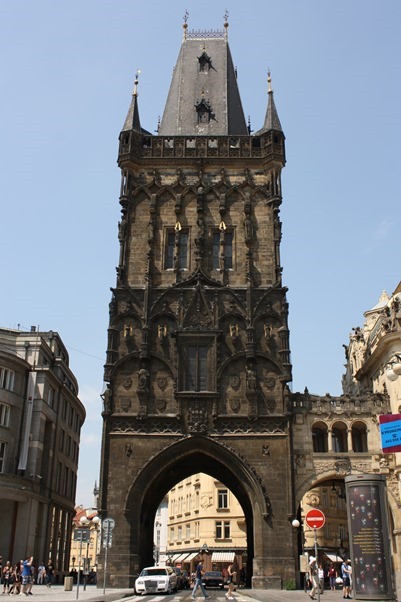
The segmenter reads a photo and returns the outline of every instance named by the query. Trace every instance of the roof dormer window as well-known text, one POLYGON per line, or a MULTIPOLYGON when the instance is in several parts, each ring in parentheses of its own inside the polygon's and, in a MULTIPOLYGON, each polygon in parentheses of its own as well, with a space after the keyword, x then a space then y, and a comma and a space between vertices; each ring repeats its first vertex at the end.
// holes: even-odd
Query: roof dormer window
POLYGON ((198 57, 199 67, 199 71, 201 72, 208 73, 211 67, 211 58, 209 57, 204 49, 202 54, 198 57))
POLYGON ((212 112, 211 105, 210 101, 206 101, 204 97, 204 92, 202 89, 202 99, 197 101, 195 105, 194 105, 197 112, 198 118, 198 123, 209 123, 214 116, 212 112))

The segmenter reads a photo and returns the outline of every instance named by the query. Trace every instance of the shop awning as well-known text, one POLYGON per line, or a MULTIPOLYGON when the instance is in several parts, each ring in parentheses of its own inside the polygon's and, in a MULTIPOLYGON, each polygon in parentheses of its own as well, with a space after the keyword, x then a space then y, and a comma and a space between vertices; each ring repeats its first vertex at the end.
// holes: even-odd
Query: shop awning
POLYGON ((186 562, 186 563, 191 561, 192 560, 197 556, 198 556, 199 552, 192 552, 194 553, 190 553, 188 557, 185 558, 184 562, 186 562))
POLYGON ((175 553, 171 558, 171 562, 176 562, 178 557, 182 555, 182 553, 175 553))
POLYGON ((341 563, 343 562, 343 559, 340 557, 336 555, 330 554, 326 552, 325 551, 325 555, 329 558, 330 561, 334 563, 334 562, 341 563))
POLYGON ((174 561, 176 563, 182 562, 188 555, 188 552, 186 552, 179 555, 178 558, 175 558, 174 561))
POLYGON ((213 552, 211 561, 214 562, 233 562, 235 558, 235 553, 233 552, 213 552))

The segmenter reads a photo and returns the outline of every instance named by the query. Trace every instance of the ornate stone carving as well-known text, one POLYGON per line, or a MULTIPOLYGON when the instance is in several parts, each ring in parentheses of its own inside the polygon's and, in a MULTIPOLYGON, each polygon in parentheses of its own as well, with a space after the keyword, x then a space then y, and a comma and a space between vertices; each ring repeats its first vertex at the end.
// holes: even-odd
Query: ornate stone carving
POLYGON ((121 397, 120 400, 120 405, 124 412, 126 412, 130 409, 131 405, 131 399, 128 397, 121 397))
POLYGON ((166 410, 167 406, 167 400, 164 398, 157 398, 156 402, 156 406, 159 412, 163 412, 166 410))
POLYGON ((241 407, 241 401, 237 398, 235 398, 230 400, 230 405, 231 409, 234 413, 238 413, 241 407))
POLYGON ((163 390, 166 388, 167 384, 167 377, 165 376, 157 376, 156 381, 157 384, 160 389, 163 390))
POLYGON ((232 389, 233 388, 234 390, 238 390, 241 381, 240 380, 240 376, 238 375, 231 375, 229 378, 229 383, 232 389))
POLYGON ((124 379, 123 383, 123 387, 127 390, 129 390, 131 387, 133 383, 133 381, 131 377, 128 377, 124 379))

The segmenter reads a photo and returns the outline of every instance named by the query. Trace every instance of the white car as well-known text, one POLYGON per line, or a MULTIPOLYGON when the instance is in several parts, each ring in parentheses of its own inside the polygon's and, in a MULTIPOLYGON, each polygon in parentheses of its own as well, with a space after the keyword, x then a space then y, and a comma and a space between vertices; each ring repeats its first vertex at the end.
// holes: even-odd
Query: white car
POLYGON ((177 591, 178 587, 178 582, 177 575, 171 567, 164 567, 155 566, 142 569, 141 573, 135 582, 135 592, 140 595, 144 593, 170 593, 173 591, 177 591))

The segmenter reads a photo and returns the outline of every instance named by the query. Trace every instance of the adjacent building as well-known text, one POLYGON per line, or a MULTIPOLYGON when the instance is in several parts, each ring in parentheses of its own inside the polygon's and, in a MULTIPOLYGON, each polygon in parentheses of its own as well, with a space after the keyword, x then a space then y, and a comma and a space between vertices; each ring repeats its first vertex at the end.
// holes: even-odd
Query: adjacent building
POLYGON ((32 553, 37 563, 51 559, 58 574, 68 573, 71 534, 74 510, 81 427, 85 419, 85 409, 78 397, 78 384, 69 366, 68 353, 58 333, 37 331, 33 326, 30 332, 0 328, 0 512, 1 554, 5 560, 16 561, 32 553))
POLYGON ((205 570, 220 570, 224 568, 231 562, 236 561, 240 569, 246 562, 247 552, 246 529, 246 521, 241 507, 238 501, 231 491, 220 481, 204 473, 196 473, 181 481, 169 492, 168 501, 168 559, 171 564, 180 565, 192 573, 196 561, 202 558, 205 570))
MULTIPOLYGON (((354 396, 361 401, 367 398, 373 399, 378 396, 385 400, 386 408, 385 412, 378 409, 377 413, 401 414, 401 281, 391 295, 383 291, 376 305, 364 313, 365 321, 362 327, 356 327, 352 329, 346 350, 346 370, 343 380, 343 389, 346 396, 354 396)), ((387 476, 387 491, 390 520, 390 529, 392 540, 393 562, 398 582, 401 582, 401 491, 400 486, 401 464, 401 453, 383 453, 379 440, 373 458, 373 472, 379 472, 387 476)), ((368 431, 368 439, 371 439, 373 432, 378 438, 378 416, 372 418, 368 431)))

